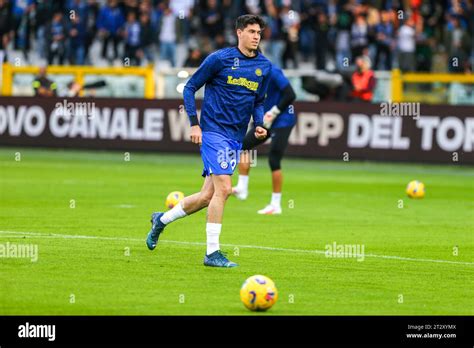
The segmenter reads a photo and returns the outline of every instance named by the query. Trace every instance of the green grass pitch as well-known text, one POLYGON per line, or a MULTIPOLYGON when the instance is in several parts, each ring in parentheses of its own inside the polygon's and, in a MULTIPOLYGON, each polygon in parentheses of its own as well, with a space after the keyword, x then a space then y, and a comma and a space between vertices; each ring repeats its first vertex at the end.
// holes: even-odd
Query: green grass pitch
POLYGON ((202 265, 205 248, 205 210, 169 225, 153 253, 146 248, 144 240, 150 227, 150 212, 163 209, 166 194, 177 189, 187 195, 196 192, 202 184, 200 155, 179 155, 130 153, 130 161, 125 161, 123 152, 48 150, 24 148, 1 148, 0 153, 0 244, 32 244, 38 246, 38 260, 34 262, 27 258, 0 257, 0 315, 359 315, 474 315, 474 239, 474 167, 469 167, 285 159, 283 163, 285 177, 282 216, 260 216, 255 213, 269 202, 271 189, 267 159, 260 156, 257 168, 252 169, 250 180, 250 197, 244 202, 230 198, 226 207, 221 242, 230 259, 241 265, 234 269, 207 268, 202 265), (279 291, 279 301, 267 313, 251 313, 240 303, 239 290, 244 280, 254 274, 265 274, 274 280, 279 291), (326 258, 325 247, 331 243, 364 245, 365 258, 326 258), (409 200, 404 193, 405 185, 412 179, 422 180, 428 189, 424 200, 409 200))

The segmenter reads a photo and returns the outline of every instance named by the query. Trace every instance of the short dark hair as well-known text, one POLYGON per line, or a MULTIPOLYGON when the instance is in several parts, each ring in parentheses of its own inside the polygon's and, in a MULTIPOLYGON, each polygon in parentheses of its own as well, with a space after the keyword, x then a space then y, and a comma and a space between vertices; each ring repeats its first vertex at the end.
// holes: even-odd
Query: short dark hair
POLYGON ((262 30, 265 28, 266 24, 262 17, 261 17, 257 15, 246 14, 238 17, 235 23, 235 30, 239 29, 244 30, 248 25, 257 24, 259 25, 262 30))

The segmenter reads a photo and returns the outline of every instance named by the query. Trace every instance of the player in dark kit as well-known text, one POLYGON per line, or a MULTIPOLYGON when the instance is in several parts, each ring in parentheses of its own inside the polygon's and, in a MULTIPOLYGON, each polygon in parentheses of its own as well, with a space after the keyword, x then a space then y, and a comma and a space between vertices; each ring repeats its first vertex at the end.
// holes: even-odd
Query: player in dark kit
POLYGON ((272 174, 272 186, 273 190, 270 204, 258 211, 259 214, 272 215, 281 214, 281 195, 283 179, 281 167, 281 160, 288 143, 288 139, 292 129, 296 122, 294 111, 289 105, 297 98, 290 83, 283 73, 281 69, 274 65, 272 71, 266 99, 264 105, 266 112, 264 118, 264 126, 270 130, 266 138, 260 139, 256 138, 253 131, 249 131, 244 139, 241 158, 239 165, 239 177, 237 186, 233 188, 233 193, 238 199, 245 200, 248 196, 248 188, 250 165, 250 157, 247 151, 265 142, 271 136, 271 146, 269 154, 269 163, 272 174))
POLYGON ((236 20, 236 33, 238 37, 238 46, 219 50, 208 56, 188 82, 184 89, 184 104, 191 123, 191 142, 201 145, 200 151, 204 167, 202 175, 205 179, 200 192, 186 197, 172 209, 164 213, 160 212, 152 213, 152 228, 147 237, 146 244, 151 251, 155 248, 159 237, 166 225, 176 220, 208 207, 206 231, 207 237, 207 250, 203 265, 219 267, 234 267, 238 265, 228 260, 220 250, 219 240, 225 203, 232 191, 231 176, 238 163, 243 140, 252 115, 255 126, 254 136, 259 139, 267 137, 267 130, 263 127, 264 107, 264 100, 270 78, 272 66, 269 60, 257 51, 265 22, 257 15, 243 15, 236 20), (200 120, 198 120, 195 103, 195 92, 206 84, 200 120))

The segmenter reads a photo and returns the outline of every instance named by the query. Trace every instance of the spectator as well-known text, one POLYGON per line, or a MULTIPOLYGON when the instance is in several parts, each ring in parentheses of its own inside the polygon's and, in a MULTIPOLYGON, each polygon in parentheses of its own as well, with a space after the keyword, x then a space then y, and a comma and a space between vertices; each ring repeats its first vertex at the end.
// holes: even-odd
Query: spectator
POLYGON ((336 54, 336 65, 339 70, 343 70, 348 68, 351 61, 350 40, 350 31, 352 24, 352 14, 349 10, 349 4, 346 4, 341 11, 337 18, 336 26, 337 28, 336 42, 335 46, 336 54))
POLYGON ((315 27, 315 31, 316 65, 316 69, 321 70, 326 70, 326 56, 329 49, 329 43, 328 39, 329 29, 328 17, 325 13, 320 11, 317 15, 317 22, 315 27))
POLYGON ((267 28, 265 33, 269 33, 268 37, 266 54, 270 61, 275 64, 281 67, 283 66, 282 57, 285 46, 285 37, 283 31, 283 23, 279 13, 279 9, 270 2, 267 8, 269 16, 267 22, 267 28))
POLYGON ((381 23, 378 24, 375 29, 376 37, 375 36, 376 47, 376 51, 374 67, 377 70, 382 56, 384 63, 381 68, 383 70, 391 70, 392 66, 392 51, 394 47, 394 27, 391 21, 391 15, 389 11, 382 11, 381 18, 381 23))
POLYGON ((351 28, 351 54, 353 58, 360 56, 363 52, 368 46, 368 26, 366 20, 362 14, 357 15, 354 23, 351 28))
POLYGON ((130 61, 131 65, 141 65, 141 58, 143 54, 141 50, 141 35, 140 31, 141 29, 140 25, 136 19, 136 15, 135 11, 129 11, 127 17, 127 21, 124 28, 123 33, 125 40, 125 51, 124 62, 128 58, 130 61))
POLYGON ((85 50, 84 55, 87 62, 89 59, 89 51, 92 44, 96 37, 97 31, 97 21, 99 14, 99 6, 95 0, 87 0, 87 8, 86 15, 87 16, 83 17, 86 24, 86 29, 85 50))
POLYGON ((201 21, 204 32, 207 35, 212 39, 215 40, 216 35, 223 32, 224 30, 223 16, 219 8, 218 9, 218 4, 216 0, 207 0, 206 6, 207 8, 202 15, 201 21))
POLYGON ((85 59, 86 33, 86 24, 81 14, 75 13, 70 17, 71 21, 69 31, 69 60, 71 64, 80 65, 84 65, 85 59))
POLYGON ((398 32, 398 47, 399 53, 398 57, 399 67, 403 72, 415 71, 415 60, 416 38, 416 32, 414 28, 414 20, 410 17, 405 24, 401 26, 398 32))
POLYGON ((121 10, 117 5, 117 0, 109 0, 107 5, 100 10, 99 15, 97 22, 99 34, 103 41, 102 52, 102 56, 104 59, 108 59, 108 52, 107 52, 109 44, 112 43, 113 47, 113 56, 111 60, 117 59, 118 55, 118 45, 120 41, 119 29, 123 26, 125 20, 121 10))
POLYGON ((436 35, 437 27, 439 27, 440 22, 443 12, 442 5, 438 1, 434 0, 425 0, 420 8, 420 12, 423 18, 424 27, 428 27, 433 35, 436 35))
POLYGON ((291 10, 289 6, 284 6, 281 15, 283 23, 283 30, 285 35, 286 47, 283 56, 283 68, 286 69, 288 60, 292 61, 294 69, 298 68, 297 53, 299 37, 300 18, 298 12, 291 10))
POLYGON ((160 42, 160 57, 162 60, 166 60, 170 62, 173 68, 176 64, 176 56, 177 24, 176 18, 175 16, 169 7, 166 7, 160 22, 160 32, 159 36, 160 42))
POLYGON ((464 61, 468 59, 471 48, 471 39, 467 31, 463 30, 459 18, 454 16, 448 16, 449 19, 445 29, 444 35, 445 39, 445 44, 447 51, 449 55, 449 62, 448 66, 450 72, 454 72, 461 73, 463 70, 464 61))
POLYGON ((89 9, 88 6, 84 0, 72 0, 72 3, 67 7, 67 11, 70 19, 77 15, 81 16, 80 17, 85 19, 87 17, 87 13, 89 9))
MULTIPOLYGON (((165 5, 161 2, 156 5, 158 6, 153 6, 149 2, 145 1, 140 4, 140 9, 141 13, 145 13, 149 15, 150 19, 150 22, 154 33, 156 33, 158 29, 158 23, 163 12, 162 7, 165 5)), ((157 37, 158 36, 154 35, 154 42, 156 43, 158 42, 157 37)))
POLYGON ((351 82, 352 80, 352 87, 353 89, 351 94, 354 101, 358 101, 371 102, 373 95, 373 91, 375 87, 375 80, 374 73, 371 69, 371 63, 369 58, 366 56, 364 57, 358 57, 356 60, 356 71, 352 75, 351 82))
POLYGON ((199 67, 203 60, 202 54, 199 48, 193 48, 195 49, 190 49, 188 53, 188 56, 184 64, 185 67, 195 67, 195 68, 199 67))
POLYGON ((301 14, 300 19, 300 23, 298 31, 298 50, 300 54, 299 57, 304 62, 308 62, 311 54, 315 51, 315 37, 316 35, 315 30, 317 27, 318 20, 317 16, 319 12, 317 8, 316 8, 310 4, 305 4, 302 6, 302 11, 298 12, 301 14))
POLYGON ((195 5, 195 0, 171 0, 167 6, 165 1, 165 7, 169 7, 175 18, 180 19, 176 23, 176 27, 175 31, 176 39, 173 41, 175 45, 178 40, 178 35, 182 38, 187 42, 189 38, 190 34, 190 29, 193 12, 193 8, 195 5))
POLYGON ((66 30, 63 18, 63 14, 60 12, 55 12, 52 21, 48 26, 46 30, 47 36, 49 38, 48 51, 48 64, 50 65, 54 64, 55 58, 57 58, 58 64, 61 65, 63 64, 66 52, 65 42, 66 38, 65 36, 66 30))
POLYGON ((139 4, 138 0, 124 0, 123 2, 124 8, 125 18, 128 18, 129 13, 134 13, 137 19, 140 13, 139 10, 139 4))
POLYGON ((250 14, 259 15, 263 15, 264 13, 264 6, 263 1, 259 0, 244 0, 244 8, 245 8, 244 12, 250 14))
POLYGON ((41 59, 47 59, 47 54, 48 50, 47 45, 47 40, 46 29, 50 20, 51 20, 53 12, 53 5, 49 2, 43 1, 39 1, 36 3, 35 18, 35 25, 36 51, 38 55, 41 59))
POLYGON ((56 96, 57 84, 51 80, 47 78, 47 70, 46 66, 41 66, 39 70, 39 74, 38 75, 33 82, 33 87, 35 96, 46 97, 51 97, 56 96))
POLYGON ((140 17, 140 35, 141 45, 144 57, 147 59, 148 63, 153 63, 154 61, 153 49, 154 37, 154 32, 153 27, 151 23, 149 14, 143 11, 140 17))
MULTIPOLYGON (((416 47, 416 71, 430 72, 432 70, 433 54, 433 50, 435 47, 434 31, 432 26, 427 25, 423 25, 422 33, 420 33, 416 47)), ((427 84, 425 88, 430 88, 431 84, 427 84)))
POLYGON ((7 56, 6 51, 7 51, 7 47, 14 32, 13 29, 13 23, 11 17, 11 9, 7 0, 0 0, 0 64, 7 60, 7 56))
POLYGON ((30 47, 31 14, 35 6, 34 1, 32 0, 12 0, 13 8, 13 22, 15 35, 14 44, 14 48, 17 50, 21 50, 26 60, 28 60, 28 54, 30 47))
POLYGON ((469 29, 469 19, 472 23, 472 18, 473 17, 469 18, 469 9, 471 9, 471 16, 472 14, 472 9, 473 5, 471 0, 471 2, 464 0, 448 0, 446 2, 448 7, 447 12, 448 16, 458 18, 460 22, 460 26, 464 29, 469 29))

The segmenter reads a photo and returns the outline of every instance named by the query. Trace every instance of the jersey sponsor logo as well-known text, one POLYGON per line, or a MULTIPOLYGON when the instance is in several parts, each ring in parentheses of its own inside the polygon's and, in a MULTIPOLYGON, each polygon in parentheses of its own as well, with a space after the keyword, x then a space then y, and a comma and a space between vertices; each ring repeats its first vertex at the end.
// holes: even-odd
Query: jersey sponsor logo
POLYGON ((254 81, 251 81, 246 78, 242 77, 238 78, 235 78, 231 76, 228 76, 227 83, 230 84, 235 85, 239 85, 244 87, 250 90, 255 91, 258 89, 259 85, 259 83, 254 81))

